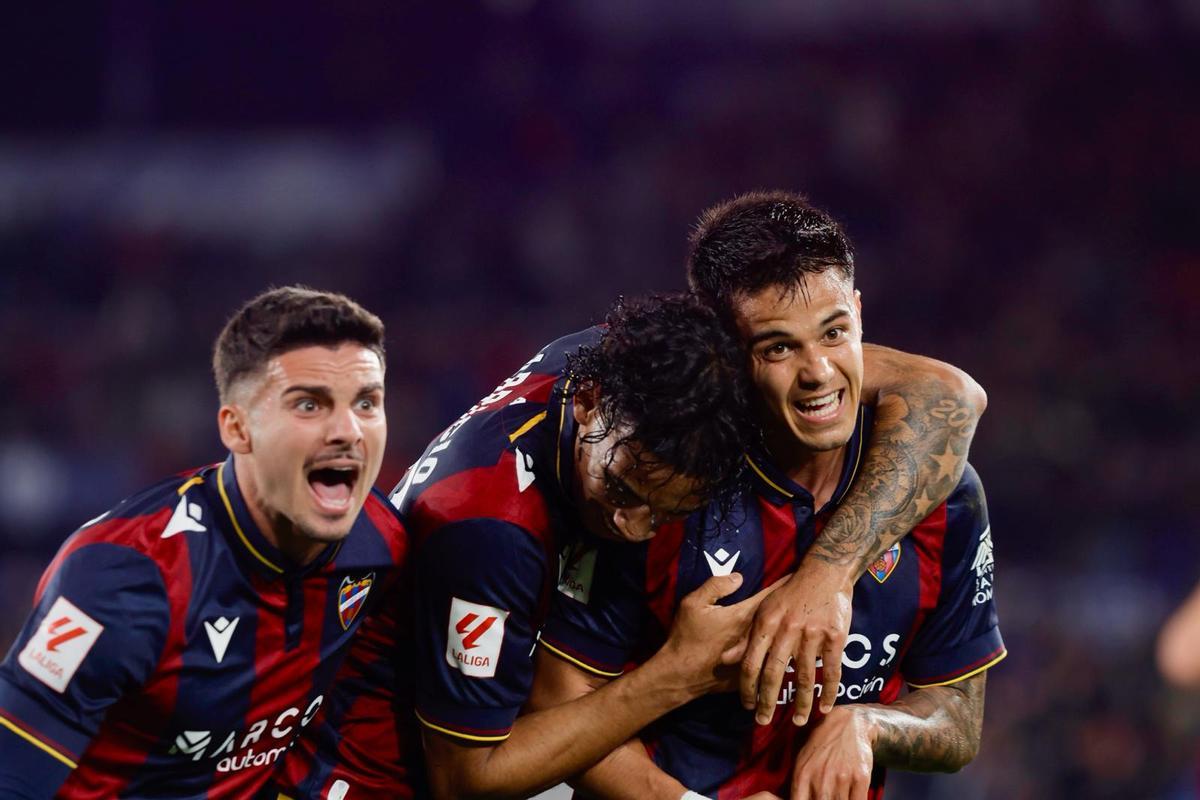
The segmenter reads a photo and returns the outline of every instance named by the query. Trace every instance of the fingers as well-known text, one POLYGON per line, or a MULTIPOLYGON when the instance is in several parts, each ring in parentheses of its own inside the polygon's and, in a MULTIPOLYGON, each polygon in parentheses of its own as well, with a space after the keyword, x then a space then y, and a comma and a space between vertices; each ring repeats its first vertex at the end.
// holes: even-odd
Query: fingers
POLYGON ((689 595, 685 600, 692 599, 695 603, 707 606, 715 604, 718 600, 735 592, 742 584, 742 574, 734 572, 728 575, 711 577, 689 595))
POLYGON ((851 784, 849 795, 850 800, 868 800, 870 787, 870 769, 858 772, 853 777, 851 784))
MULTIPOLYGON (((816 638, 811 636, 806 636, 801 640, 799 648, 795 650, 794 670, 795 700, 793 723, 799 726, 806 723, 810 714, 813 697, 815 670, 815 663, 818 653, 819 644, 816 638)), ((832 694, 836 697, 836 683, 832 694)))
POLYGON ((742 661, 742 669, 739 684, 739 693, 743 707, 749 710, 755 709, 761 670, 768 651, 774 639, 779 615, 766 615, 760 614, 754 620, 742 661))
POLYGON ((783 626, 778 632, 766 657, 760 677, 756 695, 755 717, 757 724, 764 725, 771 721, 776 708, 780 692, 796 643, 796 635, 788 626, 783 626))
POLYGON ((822 688, 820 696, 820 708, 823 713, 827 714, 833 709, 841 679, 842 667, 842 656, 845 646, 845 635, 839 635, 826 639, 820 653, 822 662, 822 688))

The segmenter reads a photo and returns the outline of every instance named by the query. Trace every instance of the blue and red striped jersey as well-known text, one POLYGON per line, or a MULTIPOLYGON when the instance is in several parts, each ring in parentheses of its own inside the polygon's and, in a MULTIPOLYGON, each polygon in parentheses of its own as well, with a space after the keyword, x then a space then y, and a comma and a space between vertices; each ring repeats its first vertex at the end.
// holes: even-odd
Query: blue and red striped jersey
MULTIPOLYGON (((725 507, 714 506, 661 529, 653 539, 643 544, 601 543, 586 558, 590 562, 573 592, 559 592, 542 636, 543 645, 587 669, 607 675, 644 660, 663 643, 681 599, 712 576, 740 572, 745 582, 726 602, 742 600, 792 572, 854 480, 871 425, 871 411, 863 407, 854 436, 848 444, 841 481, 829 503, 815 511, 813 497, 758 452, 748 456, 753 483, 725 507)), ((905 682, 914 687, 949 684, 986 669, 1005 657, 992 592, 992 545, 983 488, 970 466, 954 492, 860 578, 855 587, 851 628, 844 655, 837 703, 896 701, 905 682)), ((777 713, 769 726, 758 726, 734 693, 703 697, 662 718, 643 732, 643 740, 656 763, 691 789, 722 800, 768 790, 785 797, 795 758, 808 733, 792 724, 790 713, 777 713)), ((777 704, 791 706, 795 684, 786 679, 777 704)), ((882 796, 883 769, 874 774, 872 798, 882 796)))
POLYGON ((247 798, 265 785, 290 742, 318 715, 337 667, 370 601, 396 580, 408 546, 401 520, 380 492, 372 492, 348 536, 302 568, 291 564, 257 529, 239 491, 232 456, 223 463, 162 482, 126 500, 68 537, 37 586, 32 614, 0 668, 0 795, 35 798, 247 798))
POLYGON ((346 792, 388 797, 402 785, 395 767, 412 761, 412 749, 388 729, 396 715, 411 717, 413 706, 420 725, 470 743, 496 743, 506 738, 529 694, 533 675, 532 653, 559 574, 560 552, 584 536, 572 504, 576 426, 566 356, 599 340, 600 329, 592 328, 552 342, 435 438, 391 494, 414 540, 409 595, 389 601, 388 613, 373 613, 350 652, 330 705, 327 721, 287 758, 285 796, 336 797, 346 792), (405 696, 407 681, 412 680, 413 698, 405 696))

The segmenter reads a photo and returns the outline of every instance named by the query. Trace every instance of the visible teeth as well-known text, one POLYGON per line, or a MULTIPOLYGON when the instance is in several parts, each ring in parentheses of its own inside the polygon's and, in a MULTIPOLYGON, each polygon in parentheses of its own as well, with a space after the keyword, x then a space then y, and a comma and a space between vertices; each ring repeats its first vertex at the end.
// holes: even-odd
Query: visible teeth
POLYGON ((798 402, 796 405, 804 412, 826 417, 836 411, 839 391, 834 391, 820 397, 798 402))

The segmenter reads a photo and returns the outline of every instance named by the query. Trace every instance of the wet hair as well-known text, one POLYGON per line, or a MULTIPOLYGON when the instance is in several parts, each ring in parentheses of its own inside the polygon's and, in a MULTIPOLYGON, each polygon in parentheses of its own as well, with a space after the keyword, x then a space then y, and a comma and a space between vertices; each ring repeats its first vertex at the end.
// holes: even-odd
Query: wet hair
POLYGON ((271 358, 297 348, 316 345, 333 346, 347 342, 357 343, 375 352, 384 364, 384 326, 380 319, 346 296, 299 286, 268 289, 244 304, 225 325, 214 345, 213 370, 219 397, 225 403, 232 387, 242 378, 262 370, 271 358))
POLYGON ((683 475, 696 481, 703 499, 708 499, 732 483, 742 473, 745 452, 756 432, 749 404, 749 387, 743 351, 715 313, 692 294, 676 294, 632 300, 620 299, 609 310, 601 339, 594 345, 584 347, 567 359, 574 392, 595 389, 602 427, 589 435, 589 441, 601 441, 616 429, 621 433, 616 445, 632 444, 639 459, 654 459, 672 469, 668 476, 683 475))
POLYGON ((836 269, 849 280, 854 280, 854 256, 852 244, 840 226, 828 213, 811 205, 803 195, 784 191, 747 193, 708 209, 701 215, 689 240, 691 245, 687 265, 688 282, 693 291, 727 318, 731 315, 733 299, 739 295, 755 293, 775 285, 785 292, 803 290, 805 276, 836 269))

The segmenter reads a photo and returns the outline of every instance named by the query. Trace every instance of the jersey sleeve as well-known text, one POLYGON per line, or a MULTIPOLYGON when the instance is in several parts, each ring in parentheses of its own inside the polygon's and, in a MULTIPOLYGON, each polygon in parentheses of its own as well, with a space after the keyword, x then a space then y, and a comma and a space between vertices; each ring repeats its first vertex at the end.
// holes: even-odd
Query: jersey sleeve
POLYGON ((108 708, 127 692, 143 684, 156 666, 166 640, 171 613, 159 568, 147 556, 124 546, 95 542, 78 548, 53 564, 43 579, 43 590, 14 645, 0 666, 0 796, 51 797, 70 772, 101 725, 108 708))
POLYGON ((591 673, 606 677, 618 677, 641 643, 644 627, 652 617, 645 598, 646 546, 628 543, 591 540, 578 543, 568 551, 540 643, 552 653, 591 673))
POLYGON ((983 487, 973 468, 968 465, 961 482, 947 502, 947 520, 942 562, 942 582, 937 605, 923 623, 901 666, 905 680, 915 688, 951 684, 981 672, 1003 659, 1007 654, 1001 637, 993 594, 994 568, 992 537, 983 487))
POLYGON ((414 560, 414 643, 416 678, 415 708, 419 721, 428 728, 469 742, 486 743, 504 740, 528 696, 533 673, 531 656, 542 612, 540 595, 547 578, 548 556, 541 542, 517 525, 493 519, 470 519, 445 525, 423 542, 414 560))

